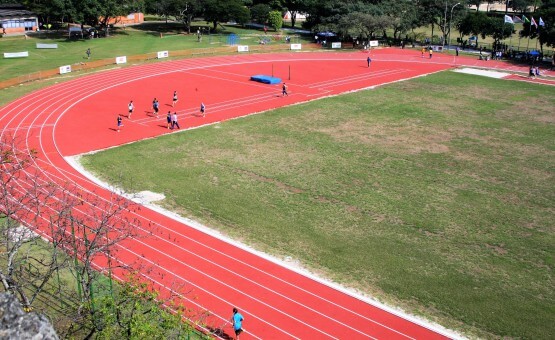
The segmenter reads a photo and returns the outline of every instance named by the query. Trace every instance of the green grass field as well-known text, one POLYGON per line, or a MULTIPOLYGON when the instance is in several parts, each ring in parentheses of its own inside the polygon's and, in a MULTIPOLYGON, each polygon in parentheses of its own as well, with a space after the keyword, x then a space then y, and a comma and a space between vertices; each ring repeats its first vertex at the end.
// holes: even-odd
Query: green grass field
MULTIPOLYGON (((91 61, 114 58, 118 56, 129 56, 146 54, 161 51, 177 51, 198 48, 220 47, 227 45, 227 38, 229 34, 238 34, 240 39, 237 43, 252 45, 257 44, 262 31, 247 29, 230 25, 219 27, 217 34, 204 35, 199 43, 196 34, 186 35, 182 24, 157 22, 147 22, 141 25, 112 29, 110 37, 95 39, 76 39, 68 40, 65 31, 50 34, 46 33, 33 35, 26 39, 22 36, 5 37, 0 39, 0 48, 2 52, 16 52, 29 51, 29 58, 0 59, 0 81, 43 70, 56 69, 61 66, 90 61, 86 58, 85 50, 91 48, 91 61), (58 44, 58 49, 36 49, 36 43, 58 44)), ((205 26, 204 22, 193 23, 194 27, 205 26)), ((280 41, 272 41, 272 43, 284 43, 280 41)), ((295 36, 296 41, 302 38, 295 36)))
POLYGON ((105 179, 119 179, 123 172, 128 182, 118 183, 129 191, 149 190, 163 193, 168 197, 163 203, 167 208, 202 222, 258 249, 280 256, 292 256, 317 273, 420 315, 424 315, 445 325, 477 336, 549 339, 555 332, 555 300, 553 275, 555 234, 553 226, 554 216, 555 123, 552 111, 555 101, 551 87, 444 72, 434 75, 383 87, 316 101, 104 151, 81 159, 87 167, 105 179), (169 183, 163 179, 179 178, 169 183))

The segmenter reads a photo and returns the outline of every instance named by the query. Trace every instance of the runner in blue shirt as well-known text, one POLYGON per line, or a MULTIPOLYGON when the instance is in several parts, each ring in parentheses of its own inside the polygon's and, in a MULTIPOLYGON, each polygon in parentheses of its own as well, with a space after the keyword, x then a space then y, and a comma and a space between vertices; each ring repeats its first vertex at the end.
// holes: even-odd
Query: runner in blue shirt
POLYGON ((237 340, 239 340, 240 335, 243 331, 242 326, 243 316, 238 312, 237 308, 233 308, 233 315, 231 319, 237 340))

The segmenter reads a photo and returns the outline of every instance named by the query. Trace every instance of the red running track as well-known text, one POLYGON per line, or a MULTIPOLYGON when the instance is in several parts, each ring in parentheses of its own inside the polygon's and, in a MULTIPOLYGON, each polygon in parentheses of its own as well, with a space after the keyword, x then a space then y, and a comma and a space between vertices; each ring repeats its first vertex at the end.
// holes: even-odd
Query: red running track
MULTIPOLYGON (((455 59, 436 55, 433 60, 421 59, 419 52, 390 49, 372 52, 372 66, 367 68, 365 53, 289 53, 266 55, 242 55, 173 61, 102 72, 66 82, 40 90, 19 99, 0 109, 1 135, 25 138, 27 150, 40 150, 35 165, 40 171, 44 180, 62 185, 67 182, 76 183, 83 192, 109 200, 111 193, 89 180, 71 165, 65 157, 173 132, 166 129, 165 111, 177 111, 182 129, 208 124, 286 105, 423 75, 453 67, 455 59), (248 81, 250 75, 272 74, 287 81, 290 96, 280 97, 281 86, 256 83, 248 81), (136 106, 131 119, 124 118, 125 125, 119 133, 115 130, 116 115, 127 113, 127 103, 132 99, 136 106), (155 96, 161 104, 160 117, 153 115, 151 104, 155 96), (178 90, 179 100, 174 110, 171 106, 172 92, 178 90), (201 100, 207 107, 207 115, 203 118, 198 113, 201 100)), ((233 330, 226 322, 234 305, 245 315, 245 338, 302 338, 443 339, 454 335, 386 311, 348 292, 283 266, 271 259, 217 237, 183 222, 147 208, 128 213, 137 223, 138 237, 123 242, 113 260, 142 270, 141 275, 160 291, 162 297, 174 296, 197 312, 189 314, 193 321, 202 321, 208 330, 223 327, 230 336, 233 330), (199 319, 199 311, 209 311, 209 316, 199 319)), ((457 62, 476 63, 473 59, 459 58, 457 62)), ((101 271, 106 265, 98 258, 96 265, 101 271)), ((490 62, 490 67, 503 68, 503 64, 490 62)), ((125 273, 119 269, 116 273, 121 279, 125 273)))

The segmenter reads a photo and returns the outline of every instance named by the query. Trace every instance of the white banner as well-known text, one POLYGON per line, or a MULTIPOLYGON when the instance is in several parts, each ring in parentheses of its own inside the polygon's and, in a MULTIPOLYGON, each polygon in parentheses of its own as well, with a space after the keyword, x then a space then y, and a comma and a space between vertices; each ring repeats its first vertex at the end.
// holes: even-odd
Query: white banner
POLYGON ((378 47, 379 45, 379 44, 378 40, 371 40, 373 41, 369 41, 369 46, 372 47, 378 47))
POLYGON ((58 48, 58 44, 52 44, 36 43, 36 48, 39 49, 56 49, 58 48))
POLYGON ((249 46, 247 45, 238 45, 238 52, 248 52, 249 50, 249 46))
POLYGON ((169 56, 169 52, 167 51, 160 51, 158 52, 157 53, 157 58, 167 58, 169 56))
POLYGON ((28 57, 29 55, 28 51, 24 51, 26 52, 20 52, 8 53, 4 53, 4 58, 13 58, 24 57, 28 57))
POLYGON ((65 65, 67 66, 63 66, 59 67, 59 74, 61 74, 70 73, 71 71, 71 65, 65 65))
POLYGON ((291 50, 301 50, 301 46, 302 48, 301 44, 291 44, 290 47, 291 50))
POLYGON ((340 49, 342 46, 341 42, 332 42, 331 48, 334 49, 340 49))
POLYGON ((123 64, 127 62, 126 56, 119 56, 121 57, 116 57, 116 64, 123 64))

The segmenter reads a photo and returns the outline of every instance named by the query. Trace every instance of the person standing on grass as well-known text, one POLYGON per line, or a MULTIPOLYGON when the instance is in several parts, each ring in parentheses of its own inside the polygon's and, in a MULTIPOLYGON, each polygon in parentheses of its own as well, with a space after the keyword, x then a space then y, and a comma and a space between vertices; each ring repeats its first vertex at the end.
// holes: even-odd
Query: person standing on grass
POLYGON ((242 326, 242 322, 244 319, 242 315, 238 312, 237 308, 233 308, 233 314, 231 318, 231 321, 233 325, 234 331, 236 336, 236 340, 240 340, 239 339, 240 334, 243 332, 242 326))
POLYGON ((128 105, 128 119, 131 119, 131 116, 134 110, 134 105, 132 100, 131 100, 128 105))
POLYGON ((460 56, 459 55, 460 48, 457 46, 455 50, 456 54, 456 56, 460 56))
POLYGON ((117 132, 120 132, 120 129, 123 125, 121 116, 118 113, 117 120, 117 132))
POLYGON ((283 83, 282 88, 282 96, 288 96, 287 87, 285 83, 283 83))
POLYGON ((86 51, 87 59, 90 59, 91 51, 89 47, 86 51))
POLYGON ((177 114, 178 113, 174 112, 171 118, 171 129, 175 129, 173 128, 176 127, 179 129, 180 129, 180 127, 178 123, 178 119, 177 114))
POLYGON ((200 111, 202 115, 202 117, 205 117, 205 107, 204 103, 201 103, 200 110, 200 111))
POLYGON ((369 55, 367 58, 367 67, 369 68, 371 63, 371 59, 369 55))
POLYGON ((174 91, 173 96, 172 102, 172 106, 173 108, 178 101, 178 98, 177 91, 174 91))
POLYGON ((166 119, 167 117, 167 129, 171 129, 170 128, 172 124, 172 116, 170 111, 168 111, 167 115, 166 119))

